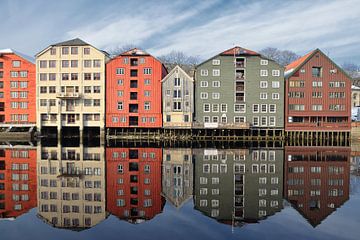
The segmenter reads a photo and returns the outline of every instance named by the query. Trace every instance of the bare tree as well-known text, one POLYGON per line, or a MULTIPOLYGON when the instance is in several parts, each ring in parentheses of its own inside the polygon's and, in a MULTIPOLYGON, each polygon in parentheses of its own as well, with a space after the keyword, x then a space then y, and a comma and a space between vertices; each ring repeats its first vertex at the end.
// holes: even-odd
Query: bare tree
POLYGON ((289 64, 299 58, 300 56, 295 53, 295 52, 288 50, 280 50, 276 48, 272 47, 268 47, 261 50, 260 53, 266 57, 275 61, 280 64, 280 65, 285 66, 289 64))
POLYGON ((359 77, 360 73, 359 74, 360 70, 360 66, 355 64, 351 62, 344 62, 342 65, 343 70, 351 77, 354 78, 359 77))
POLYGON ((134 44, 124 44, 126 45, 119 46, 112 49, 108 51, 111 56, 116 56, 120 54, 130 50, 134 48, 142 49, 141 47, 137 46, 134 44))
POLYGON ((171 64, 176 65, 176 64, 183 65, 189 65, 194 66, 200 63, 200 57, 198 56, 190 56, 185 54, 184 52, 174 50, 169 53, 164 55, 159 56, 159 58, 163 63, 167 64, 171 64))

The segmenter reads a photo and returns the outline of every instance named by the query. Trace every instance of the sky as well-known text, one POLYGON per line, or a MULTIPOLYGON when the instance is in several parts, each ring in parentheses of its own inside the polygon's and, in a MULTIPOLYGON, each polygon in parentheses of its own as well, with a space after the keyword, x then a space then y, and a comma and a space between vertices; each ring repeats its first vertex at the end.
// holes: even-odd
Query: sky
POLYGON ((125 45, 133 45, 140 46, 150 53, 156 56, 168 53, 174 50, 183 52, 190 55, 206 59, 236 45, 253 50, 258 51, 266 47, 275 47, 283 50, 287 49, 303 55, 314 49, 319 48, 339 64, 350 62, 360 65, 360 0, 173 0, 169 1, 161 0, 149 0, 145 1, 137 0, 117 1, 103 0, 99 1, 91 0, 64 0, 60 1, 40 0, 0 0, 0 30, 0 49, 7 48, 12 48, 25 54, 33 56, 51 44, 79 37, 98 48, 109 51, 125 45))

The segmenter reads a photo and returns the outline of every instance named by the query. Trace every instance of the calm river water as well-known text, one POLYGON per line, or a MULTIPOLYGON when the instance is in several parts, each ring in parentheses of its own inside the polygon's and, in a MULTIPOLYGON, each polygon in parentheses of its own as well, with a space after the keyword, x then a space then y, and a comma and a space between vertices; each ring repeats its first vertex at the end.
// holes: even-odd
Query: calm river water
POLYGON ((289 146, 267 147, 244 146, 240 147, 213 146, 184 148, 145 147, 141 145, 129 147, 116 144, 100 146, 98 142, 64 141, 60 144, 55 140, 44 139, 41 143, 4 143, 0 150, 0 239, 198 239, 360 239, 360 152, 353 147, 328 147, 324 146, 310 147, 289 146))

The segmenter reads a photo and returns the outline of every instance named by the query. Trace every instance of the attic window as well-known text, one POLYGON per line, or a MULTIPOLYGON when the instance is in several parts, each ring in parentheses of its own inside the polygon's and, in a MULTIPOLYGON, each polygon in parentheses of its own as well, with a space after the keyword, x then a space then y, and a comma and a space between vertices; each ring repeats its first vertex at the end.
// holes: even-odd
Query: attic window
POLYGON ((260 65, 268 65, 268 60, 262 59, 260 61, 260 65))
POLYGON ((322 68, 320 67, 312 67, 312 76, 315 77, 321 77, 322 73, 322 68))

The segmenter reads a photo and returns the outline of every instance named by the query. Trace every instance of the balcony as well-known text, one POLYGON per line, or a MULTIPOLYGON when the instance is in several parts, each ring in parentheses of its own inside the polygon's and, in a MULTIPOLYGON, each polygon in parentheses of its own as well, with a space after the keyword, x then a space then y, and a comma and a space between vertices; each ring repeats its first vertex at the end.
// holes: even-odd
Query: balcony
POLYGON ((130 61, 130 65, 133 66, 138 66, 138 59, 136 58, 131 58, 130 61))
POLYGON ((236 58, 235 64, 236 68, 244 68, 245 66, 245 59, 243 58, 236 58))
POLYGON ((68 167, 62 167, 60 170, 60 175, 59 173, 58 177, 82 177, 84 175, 83 171, 78 168, 68 167))
POLYGON ((245 70, 238 70, 237 68, 236 73, 236 80, 245 80, 245 70))
POLYGON ((138 113, 138 104, 129 104, 129 112, 132 113, 138 113))
POLYGON ((245 90, 245 86, 244 82, 236 82, 236 91, 239 92, 243 92, 245 90))
POLYGON ((56 97, 62 99, 77 99, 81 97, 82 96, 78 93, 74 93, 68 92, 70 93, 58 93, 56 97))

